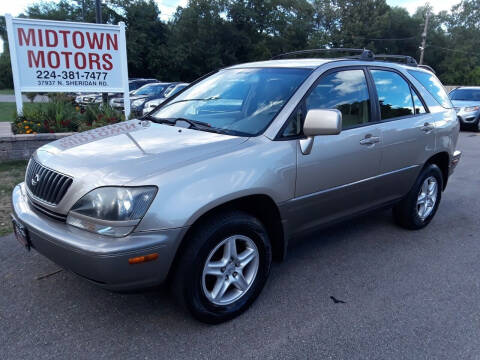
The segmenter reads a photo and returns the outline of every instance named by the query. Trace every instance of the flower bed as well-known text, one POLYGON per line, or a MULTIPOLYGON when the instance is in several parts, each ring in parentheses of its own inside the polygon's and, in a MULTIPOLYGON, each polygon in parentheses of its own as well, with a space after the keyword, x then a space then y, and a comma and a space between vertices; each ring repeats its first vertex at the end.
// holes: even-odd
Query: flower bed
POLYGON ((24 108, 22 116, 16 116, 12 124, 12 131, 16 134, 60 133, 83 131, 126 120, 123 113, 107 105, 100 106, 96 105, 89 106, 83 111, 78 107, 71 103, 60 100, 54 100, 47 103, 39 103, 34 106, 24 108))

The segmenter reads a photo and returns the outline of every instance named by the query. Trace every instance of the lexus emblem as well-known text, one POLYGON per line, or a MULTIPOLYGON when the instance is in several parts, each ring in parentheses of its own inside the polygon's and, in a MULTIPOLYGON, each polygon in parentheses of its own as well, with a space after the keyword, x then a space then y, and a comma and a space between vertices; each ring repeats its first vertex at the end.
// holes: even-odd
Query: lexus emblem
POLYGON ((36 186, 37 184, 40 180, 40 176, 39 174, 35 174, 35 175, 31 180, 31 182, 32 186, 36 186))

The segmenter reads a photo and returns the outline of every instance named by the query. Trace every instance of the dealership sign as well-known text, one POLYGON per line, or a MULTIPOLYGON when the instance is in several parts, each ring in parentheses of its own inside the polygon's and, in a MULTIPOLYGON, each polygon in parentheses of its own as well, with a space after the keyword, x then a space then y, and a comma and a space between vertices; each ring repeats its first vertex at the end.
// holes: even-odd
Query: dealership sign
POLYGON ((6 15, 6 20, 15 91, 17 102, 17 111, 21 112, 21 92, 123 92, 125 97, 125 109, 127 116, 129 112, 128 87, 128 75, 126 51, 125 30, 124 24, 112 25, 43 20, 16 18, 6 15))

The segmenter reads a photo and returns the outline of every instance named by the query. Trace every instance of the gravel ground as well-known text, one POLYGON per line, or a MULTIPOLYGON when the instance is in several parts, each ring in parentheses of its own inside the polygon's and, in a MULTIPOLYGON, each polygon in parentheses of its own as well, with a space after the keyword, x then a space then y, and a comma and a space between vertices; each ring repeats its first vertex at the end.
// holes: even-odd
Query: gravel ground
POLYGON ((56 265, 35 252, 26 253, 10 235, 0 239, 0 359, 84 359, 99 358, 212 359, 216 358, 243 359, 480 359, 480 243, 479 238, 480 190, 480 137, 472 133, 462 133, 458 146, 464 153, 460 164, 450 181, 435 219, 426 229, 415 232, 403 230, 393 224, 389 211, 380 211, 316 233, 292 246, 287 261, 273 265, 271 277, 262 294, 250 310, 237 319, 218 326, 208 326, 197 322, 177 308, 164 288, 126 294, 113 293, 98 288, 72 274, 62 271, 45 278, 38 278, 59 270, 56 265), (335 304, 329 296, 346 302, 335 304))

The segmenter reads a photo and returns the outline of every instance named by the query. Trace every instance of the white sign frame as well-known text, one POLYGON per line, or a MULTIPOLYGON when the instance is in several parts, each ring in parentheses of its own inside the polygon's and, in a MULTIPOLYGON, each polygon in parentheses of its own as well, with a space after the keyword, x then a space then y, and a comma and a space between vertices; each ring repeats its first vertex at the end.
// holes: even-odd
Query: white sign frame
POLYGON ((23 114, 22 92, 72 92, 86 90, 85 92, 116 92, 123 93, 124 101, 124 108, 126 119, 130 114, 130 108, 128 74, 128 68, 126 47, 125 26, 124 22, 119 22, 118 25, 74 22, 19 18, 15 18, 6 13, 5 17, 9 46, 16 103, 17 113, 23 114), (40 86, 33 87, 23 86, 20 81, 19 65, 16 50, 16 36, 14 32, 14 24, 21 24, 29 26, 36 25, 67 28, 70 27, 77 29, 110 30, 118 31, 120 64, 121 78, 122 82, 121 87, 101 87, 89 86, 88 89, 71 87, 63 87, 51 86, 43 88, 40 86))

